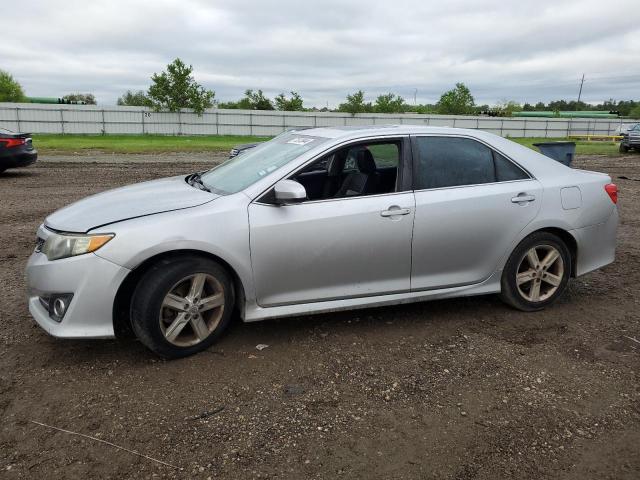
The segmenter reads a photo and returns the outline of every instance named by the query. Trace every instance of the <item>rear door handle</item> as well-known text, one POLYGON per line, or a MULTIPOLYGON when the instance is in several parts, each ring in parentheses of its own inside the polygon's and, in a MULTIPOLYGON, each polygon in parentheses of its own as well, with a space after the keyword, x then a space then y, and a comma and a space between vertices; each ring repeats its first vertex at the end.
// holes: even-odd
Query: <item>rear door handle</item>
POLYGON ((535 196, 526 194, 527 193, 521 193, 511 199, 512 204, 513 203, 518 203, 520 204, 534 201, 535 200, 535 196))
POLYGON ((402 208, 398 206, 394 205, 394 206, 389 207, 389 209, 381 212, 380 215, 383 217, 390 217, 400 215, 406 215, 410 213, 412 211, 408 208, 402 208))

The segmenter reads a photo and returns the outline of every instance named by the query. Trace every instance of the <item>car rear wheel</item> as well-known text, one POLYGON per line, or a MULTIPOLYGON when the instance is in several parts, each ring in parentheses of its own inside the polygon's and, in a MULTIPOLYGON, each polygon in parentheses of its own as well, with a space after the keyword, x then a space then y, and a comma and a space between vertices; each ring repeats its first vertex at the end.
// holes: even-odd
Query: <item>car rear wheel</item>
POLYGON ((619 152, 622 153, 627 153, 629 151, 629 147, 628 147, 621 143, 619 147, 619 152))
POLYGON ((225 269, 212 260, 198 257, 189 257, 162 261, 150 268, 143 276, 137 286, 132 299, 131 310, 132 327, 139 340, 152 351, 165 358, 177 358, 187 356, 204 350, 214 343, 230 323, 234 304, 234 296, 233 285, 225 269))
POLYGON ((519 244, 509 258, 503 272, 501 283, 501 299, 514 308, 524 311, 535 311, 540 310, 553 303, 565 290, 571 273, 571 255, 565 243, 557 236, 547 232, 537 232, 528 237, 519 244))

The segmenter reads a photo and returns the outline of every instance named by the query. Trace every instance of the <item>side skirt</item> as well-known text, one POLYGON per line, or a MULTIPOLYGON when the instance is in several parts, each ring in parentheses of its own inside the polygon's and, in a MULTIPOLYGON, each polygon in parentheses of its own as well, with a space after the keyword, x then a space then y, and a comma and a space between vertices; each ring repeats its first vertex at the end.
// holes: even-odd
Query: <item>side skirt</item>
POLYGON ((246 306, 245 314, 243 321, 252 322, 266 319, 325 313, 347 310, 368 308, 448 298, 489 294, 500 292, 500 285, 501 271, 496 271, 486 280, 478 284, 447 288, 396 294, 362 297, 338 300, 279 306, 264 308, 254 304, 246 306))

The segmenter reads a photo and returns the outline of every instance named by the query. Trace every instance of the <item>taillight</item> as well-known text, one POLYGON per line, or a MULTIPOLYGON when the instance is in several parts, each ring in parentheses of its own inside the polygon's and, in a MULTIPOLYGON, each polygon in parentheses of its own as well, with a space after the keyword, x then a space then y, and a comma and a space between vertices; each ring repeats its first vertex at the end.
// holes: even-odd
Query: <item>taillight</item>
POLYGON ((0 139, 0 144, 7 148, 17 147, 18 146, 25 145, 27 139, 23 138, 9 138, 7 139, 0 139))
POLYGON ((618 198, 618 189, 616 185, 612 183, 605 185, 604 188, 606 192, 609 196, 611 200, 614 204, 617 204, 618 198))

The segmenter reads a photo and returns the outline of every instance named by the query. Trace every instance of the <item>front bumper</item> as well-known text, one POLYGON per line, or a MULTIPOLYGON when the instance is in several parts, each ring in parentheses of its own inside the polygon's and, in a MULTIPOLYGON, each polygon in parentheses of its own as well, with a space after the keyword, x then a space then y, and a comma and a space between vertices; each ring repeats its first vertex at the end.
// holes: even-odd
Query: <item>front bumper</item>
POLYGON ((631 148, 636 148, 640 147, 640 135, 633 135, 633 136, 626 134, 621 141, 624 146, 631 148))
POLYGON ((113 305, 117 290, 130 270, 115 264, 94 254, 87 254, 49 262, 45 254, 34 252, 29 259, 26 270, 29 310, 36 322, 52 336, 67 338, 111 338, 115 336, 113 325, 113 305), (56 293, 73 293, 73 297, 64 317, 60 322, 54 321, 39 301, 39 296, 56 293))

